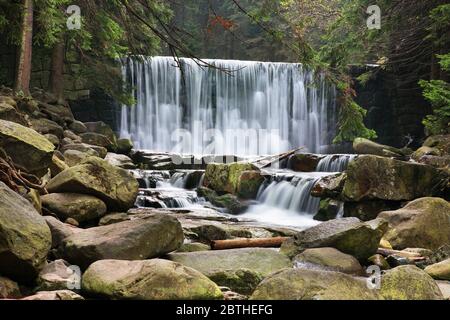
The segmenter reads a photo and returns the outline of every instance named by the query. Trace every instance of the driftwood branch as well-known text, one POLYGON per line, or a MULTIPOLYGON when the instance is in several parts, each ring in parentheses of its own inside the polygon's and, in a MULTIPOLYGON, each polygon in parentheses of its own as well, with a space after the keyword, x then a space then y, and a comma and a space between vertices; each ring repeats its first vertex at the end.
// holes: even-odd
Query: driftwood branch
POLYGON ((261 247, 280 247, 282 243, 288 239, 288 237, 275 237, 271 238, 244 238, 225 240, 215 240, 211 242, 211 248, 214 250, 221 250, 237 248, 261 247))

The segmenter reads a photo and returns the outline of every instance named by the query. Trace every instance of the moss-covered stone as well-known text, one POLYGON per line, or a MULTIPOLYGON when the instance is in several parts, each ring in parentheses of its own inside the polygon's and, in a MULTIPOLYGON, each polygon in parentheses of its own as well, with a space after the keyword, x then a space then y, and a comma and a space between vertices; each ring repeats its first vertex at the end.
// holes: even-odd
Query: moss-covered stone
POLYGON ((18 112, 17 111, 13 106, 4 102, 0 102, 0 119, 17 123, 26 126, 29 125, 23 115, 18 112))
POLYGON ((114 149, 117 149, 117 144, 118 142, 117 137, 111 127, 105 123, 101 121, 97 121, 99 122, 85 122, 84 124, 89 132, 97 133, 106 136, 112 143, 114 147, 114 149))
POLYGON ((0 182, 0 274, 15 280, 27 282, 32 281, 36 276, 45 263, 47 255, 50 249, 52 240, 50 231, 44 219, 36 210, 31 203, 11 190, 2 182, 0 182))
POLYGON ((53 193, 42 196, 42 200, 43 206, 49 210, 49 211, 54 213, 63 221, 69 218, 75 219, 76 221, 80 223, 100 218, 106 213, 107 209, 105 203, 101 200, 93 196, 73 193, 53 193))
POLYGON ((389 264, 383 256, 379 254, 376 254, 368 258, 368 261, 372 264, 377 266, 380 267, 381 270, 386 270, 390 269, 390 265, 389 264))
POLYGON ((430 166, 381 157, 375 156, 360 156, 349 164, 346 174, 347 175, 342 193, 344 199, 348 201, 375 200, 375 199, 400 201, 401 200, 411 200, 419 197, 430 196, 440 193, 447 185, 449 178, 447 174, 430 166))
POLYGON ((425 270, 429 275, 436 279, 445 280, 450 280, 450 258, 440 262, 426 267, 425 270))
POLYGON ((439 156, 441 154, 439 150, 438 149, 425 146, 422 146, 413 153, 411 157, 415 160, 418 161, 419 161, 422 156, 429 155, 439 156))
POLYGON ((404 151, 390 146, 380 144, 369 140, 364 138, 356 138, 353 143, 353 148, 357 154, 364 154, 375 155, 385 157, 398 157, 402 158, 406 155, 404 151))
POLYGON ((317 213, 313 218, 314 220, 321 221, 326 221, 331 220, 336 218, 343 206, 343 203, 333 199, 321 199, 318 212, 317 213))
POLYGON ((232 194, 225 194, 219 196, 215 191, 208 188, 202 187, 197 188, 197 192, 199 196, 204 197, 215 206, 222 208, 226 208, 230 214, 240 214, 246 211, 248 207, 246 203, 238 199, 238 197, 232 194))
POLYGON ((390 242, 395 249, 402 249, 414 247, 424 248, 434 250, 445 244, 450 244, 450 204, 442 198, 420 198, 409 203, 404 207, 395 211, 386 211, 379 214, 379 217, 388 221, 389 226, 384 238, 390 242))
POLYGON ((384 299, 391 300, 441 300, 443 297, 441 292, 435 281, 425 272, 415 266, 405 265, 389 270, 382 276, 380 292, 384 299))
POLYGON ((238 179, 237 189, 236 190, 236 194, 240 197, 244 199, 255 199, 261 186, 264 181, 264 177, 261 175, 260 171, 252 170, 254 171, 243 171, 240 175, 238 179))
POLYGON ((205 173, 204 186, 210 188, 219 193, 227 193, 236 194, 240 177, 243 171, 260 171, 257 167, 250 163, 242 162, 236 162, 238 163, 226 164, 211 163, 207 165, 205 173))
POLYGON ((0 120, 0 146, 12 159, 17 166, 22 169, 31 173, 44 174, 52 162, 52 156, 55 148, 53 144, 40 134, 31 129, 10 121, 0 120))
POLYGON ((208 277, 214 282, 220 286, 230 288, 234 292, 245 295, 251 295, 259 283, 263 280, 263 276, 259 273, 255 271, 247 269, 238 269, 236 270, 223 270, 216 272, 210 273, 208 277))
POLYGON ((211 250, 211 248, 209 245, 202 243, 196 242, 192 242, 190 243, 185 243, 176 251, 179 252, 191 252, 204 251, 211 250))
POLYGON ((323 177, 316 182, 311 191, 311 195, 315 197, 325 198, 338 199, 338 201, 341 197, 341 193, 346 179, 346 173, 339 173, 337 174, 331 175, 323 177))
POLYGON ((423 144, 423 146, 434 148, 438 149, 441 153, 443 155, 450 155, 450 134, 446 134, 448 135, 437 135, 428 137, 423 144))
POLYGON ((87 133, 80 134, 83 143, 103 147, 107 149, 109 151, 116 151, 117 147, 109 138, 104 135, 96 133, 91 132, 87 132, 87 133))
POLYGON ((191 268, 167 260, 155 259, 150 260, 138 261, 106 260, 98 261, 90 266, 83 276, 82 287, 83 291, 90 295, 114 299, 153 300, 206 300, 223 299, 223 294, 217 285, 199 272, 191 268))
POLYGON ((377 300, 381 298, 376 290, 368 290, 365 280, 360 280, 346 274, 338 272, 300 269, 285 269, 271 275, 262 281, 255 290, 250 299, 253 300, 377 300))
POLYGON ((132 141, 129 139, 118 139, 117 142, 117 152, 123 154, 129 154, 131 150, 132 150, 134 146, 132 141))
POLYGON ((138 191, 139 185, 137 181, 128 171, 111 165, 107 162, 97 157, 91 157, 86 159, 81 163, 62 172, 52 179, 50 181, 47 186, 47 190, 52 193, 63 193, 68 192, 92 195, 97 197, 104 201, 107 205, 109 210, 114 211, 125 211, 132 207, 136 199, 138 191))
POLYGON ((38 119, 33 119, 30 121, 31 125, 31 128, 42 134, 52 134, 58 137, 58 138, 62 138, 64 130, 63 129, 60 125, 55 122, 45 118, 40 118, 38 119))

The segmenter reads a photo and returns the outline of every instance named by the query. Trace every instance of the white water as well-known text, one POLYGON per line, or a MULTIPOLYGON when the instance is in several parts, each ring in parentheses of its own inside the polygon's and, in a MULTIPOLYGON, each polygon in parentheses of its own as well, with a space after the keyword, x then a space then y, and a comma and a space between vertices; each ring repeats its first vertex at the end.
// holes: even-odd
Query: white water
POLYGON ((341 172, 347 169, 349 162, 353 160, 356 156, 354 155, 345 155, 331 154, 333 155, 328 155, 324 157, 324 158, 320 160, 317 166, 316 171, 321 172, 341 172))
POLYGON ((226 154, 249 155, 275 154, 300 146, 306 147, 309 152, 325 152, 334 134, 335 112, 334 88, 327 85, 321 76, 305 69, 301 64, 224 60, 205 60, 210 64, 230 72, 199 67, 193 59, 181 59, 184 77, 172 57, 141 57, 141 60, 134 58, 127 58, 122 63, 123 78, 136 89, 133 91, 137 104, 131 107, 123 106, 121 113, 120 134, 133 140, 136 149, 143 149, 191 154, 226 154))

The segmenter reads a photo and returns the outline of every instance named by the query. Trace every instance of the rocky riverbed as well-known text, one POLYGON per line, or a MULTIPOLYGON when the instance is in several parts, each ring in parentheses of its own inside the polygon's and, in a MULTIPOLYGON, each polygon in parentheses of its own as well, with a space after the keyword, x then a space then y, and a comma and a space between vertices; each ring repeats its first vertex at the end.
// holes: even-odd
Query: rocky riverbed
POLYGON ((398 149, 357 138, 354 144, 355 156, 296 154, 283 161, 277 170, 262 169, 249 160, 232 156, 234 163, 222 164, 212 157, 185 157, 181 164, 168 154, 155 154, 134 150, 131 140, 118 138, 104 122, 82 123, 74 118, 68 106, 60 105, 49 95, 40 91, 33 92, 34 99, 13 97, 10 90, 2 88, 0 97, 0 298, 38 300, 127 299, 450 299, 450 213, 449 194, 450 136, 430 136, 418 150, 398 149), (212 250, 211 241, 241 239, 269 239, 278 237, 285 239, 280 248, 246 247, 212 250), (284 212, 303 217, 298 224, 281 215, 269 222, 257 218, 278 203, 284 212), (372 287, 374 265, 381 271, 375 282, 380 286, 372 287), (280 201, 272 202, 274 193, 280 194, 280 201))

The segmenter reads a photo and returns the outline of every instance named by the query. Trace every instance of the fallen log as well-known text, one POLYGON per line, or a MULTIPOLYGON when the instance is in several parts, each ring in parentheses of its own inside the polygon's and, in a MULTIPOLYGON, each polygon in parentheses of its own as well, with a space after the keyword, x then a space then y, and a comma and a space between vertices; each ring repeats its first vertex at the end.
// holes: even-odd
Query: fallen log
POLYGON ((274 237, 270 238, 244 238, 224 240, 215 240, 211 242, 211 248, 214 250, 220 250, 240 248, 259 247, 280 247, 282 243, 288 239, 288 237, 274 237))
POLYGON ((299 151, 303 149, 303 147, 301 147, 289 151, 287 152, 272 156, 270 156, 251 162, 260 169, 263 169, 271 166, 275 163, 277 163, 289 157, 299 151))

